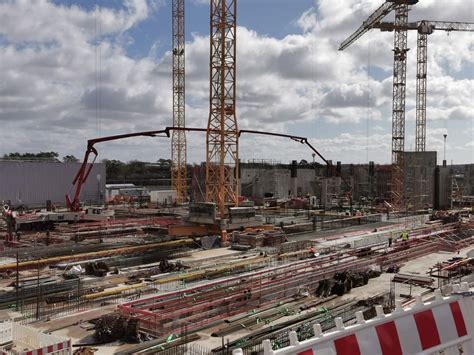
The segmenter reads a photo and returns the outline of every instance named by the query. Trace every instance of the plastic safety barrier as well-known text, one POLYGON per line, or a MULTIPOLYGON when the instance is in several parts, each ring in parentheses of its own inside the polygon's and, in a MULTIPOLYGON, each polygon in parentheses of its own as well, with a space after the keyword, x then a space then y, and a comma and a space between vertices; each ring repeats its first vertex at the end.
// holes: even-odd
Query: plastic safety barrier
POLYGON ((52 345, 38 349, 21 353, 23 355, 70 355, 72 351, 71 342, 70 340, 63 342, 52 345))
MULTIPOLYGON (((320 324, 313 325, 315 337, 299 342, 296 332, 289 332, 290 346, 279 350, 272 350, 271 342, 267 340, 263 341, 264 355, 421 355, 438 354, 442 351, 446 355, 459 355, 461 348, 464 354, 474 354, 474 343, 473 339, 474 321, 473 293, 469 291, 467 283, 453 286, 453 294, 448 297, 443 297, 440 290, 435 290, 435 301, 423 303, 421 297, 417 297, 415 305, 411 308, 403 309, 401 302, 397 302, 395 312, 385 315, 381 306, 376 306, 377 316, 370 320, 365 321, 361 312, 356 313, 357 324, 345 328, 340 317, 335 319, 336 330, 328 333, 322 334, 320 324)), ((233 351, 234 355, 243 354, 241 348, 233 351)))
POLYGON ((35 329, 11 321, 0 323, 0 339, 4 345, 0 347, 0 355, 70 355, 72 352, 71 340, 43 333, 35 329), (26 349, 22 351, 10 350, 9 343, 12 343, 17 349, 26 349))

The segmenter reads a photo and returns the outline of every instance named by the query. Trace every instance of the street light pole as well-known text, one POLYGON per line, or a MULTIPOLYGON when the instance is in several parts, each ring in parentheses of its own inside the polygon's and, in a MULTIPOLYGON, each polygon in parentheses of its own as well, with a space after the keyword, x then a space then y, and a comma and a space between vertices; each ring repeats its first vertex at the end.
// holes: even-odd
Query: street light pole
POLYGON ((447 163, 446 156, 446 148, 447 134, 445 134, 443 135, 444 139, 444 154, 443 163, 443 167, 446 167, 447 163))

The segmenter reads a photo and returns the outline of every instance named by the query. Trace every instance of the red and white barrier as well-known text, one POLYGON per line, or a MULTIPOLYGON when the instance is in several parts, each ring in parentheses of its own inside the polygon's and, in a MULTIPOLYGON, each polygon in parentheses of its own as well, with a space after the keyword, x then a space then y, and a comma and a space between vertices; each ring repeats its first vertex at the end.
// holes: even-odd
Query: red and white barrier
POLYGON ((7 344, 0 347, 0 355, 70 355, 72 352, 71 340, 43 333, 35 329, 10 321, 0 323, 0 338, 1 344, 7 344), (14 346, 19 349, 25 349, 22 351, 11 351, 9 343, 13 343, 14 346))
POLYGON ((67 355, 71 354, 71 341, 69 340, 64 342, 63 342, 52 345, 38 349, 21 353, 21 355, 67 355))
MULTIPOLYGON (((296 332, 290 332, 290 347, 272 351, 271 342, 267 340, 263 342, 264 350, 264 355, 393 355, 438 354, 441 350, 446 355, 459 355, 459 348, 463 348, 464 354, 474 354, 473 332, 474 328, 473 298, 468 292, 468 285, 464 283, 460 289, 457 285, 454 290, 465 292, 464 296, 458 293, 448 297, 443 297, 438 289, 435 293, 435 301, 424 304, 419 297, 414 308, 403 309, 400 302, 397 302, 396 310, 392 314, 385 315, 381 306, 376 306, 377 318, 365 321, 361 312, 356 312, 357 325, 344 327, 341 318, 336 318, 336 330, 322 335, 320 324, 314 326, 315 337, 301 342, 298 341, 296 332)), ((241 350, 235 350, 234 355, 242 354, 241 350)))

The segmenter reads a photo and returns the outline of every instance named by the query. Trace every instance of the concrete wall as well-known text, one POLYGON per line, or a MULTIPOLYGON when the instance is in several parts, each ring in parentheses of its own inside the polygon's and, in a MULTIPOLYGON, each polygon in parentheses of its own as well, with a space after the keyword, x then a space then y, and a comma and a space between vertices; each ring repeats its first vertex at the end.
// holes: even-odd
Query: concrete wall
POLYGON ((299 196, 316 195, 317 189, 315 178, 315 171, 312 169, 298 169, 297 186, 298 194, 299 196))
POLYGON ((269 166, 267 167, 255 167, 249 168, 245 167, 241 168, 241 194, 248 197, 264 198, 266 194, 272 194, 274 197, 284 199, 297 195, 297 196, 316 195, 315 171, 312 169, 297 169, 296 188, 296 194, 292 190, 292 180, 290 174, 290 169, 269 166))
POLYGON ((450 168, 441 166, 436 169, 437 172, 436 177, 436 197, 434 207, 437 209, 446 209, 450 208, 451 198, 451 181, 450 168))
POLYGON ((435 172, 437 160, 437 152, 404 152, 404 159, 405 169, 404 181, 405 195, 408 199, 410 205, 415 209, 419 209, 434 205, 435 177, 435 172))
MULTIPOLYGON (((250 165, 241 164, 241 194, 248 197, 263 198, 267 192, 275 197, 286 199, 292 195, 291 191, 295 189, 298 196, 315 195, 323 201, 329 203, 332 195, 340 194, 345 188, 345 184, 324 166, 317 166, 313 168, 303 168, 299 166, 297 170, 296 189, 291 180, 290 165, 272 165, 268 164, 250 165)), ((409 199, 408 204, 415 209, 431 207, 435 205, 435 189, 438 201, 443 206, 449 205, 449 200, 451 192, 451 182, 449 169, 442 168, 438 174, 438 183, 435 188, 435 180, 437 160, 437 152, 405 152, 405 179, 404 184, 405 194, 409 199)), ((355 202, 362 197, 377 197, 391 199, 391 165, 374 165, 374 175, 370 177, 368 165, 344 164, 340 167, 343 175, 352 185, 353 198, 355 202)), ((459 174, 464 174, 463 183, 464 195, 474 195, 474 164, 459 166, 459 174)))
MULTIPOLYGON (((51 200, 55 205, 60 206, 65 205, 65 194, 73 195, 75 190, 72 184, 73 179, 82 164, 78 163, 33 162, 9 161, 0 161, 0 201, 10 200, 13 206, 24 205, 35 207, 36 206, 45 206, 47 200, 51 200)), ((95 164, 88 179, 82 190, 81 200, 86 203, 100 203, 105 195, 106 170, 104 164, 95 164), (100 180, 96 177, 100 174, 100 180)))
POLYGON ((176 191, 174 190, 154 190, 149 192, 150 196, 150 202, 154 203, 170 205, 170 204, 174 204, 176 201, 176 191))
POLYGON ((390 193, 391 185, 391 173, 392 167, 389 165, 380 165, 375 168, 375 196, 381 198, 385 199, 390 200, 391 196, 391 191, 390 193))
POLYGON ((466 196, 474 196, 474 164, 469 164, 465 166, 464 180, 464 184, 463 195, 466 196))
POLYGON ((260 198, 264 198, 266 194, 271 194, 277 198, 288 198, 290 187, 290 169, 274 168, 270 166, 268 168, 264 167, 258 168, 241 168, 241 192, 244 196, 260 198))

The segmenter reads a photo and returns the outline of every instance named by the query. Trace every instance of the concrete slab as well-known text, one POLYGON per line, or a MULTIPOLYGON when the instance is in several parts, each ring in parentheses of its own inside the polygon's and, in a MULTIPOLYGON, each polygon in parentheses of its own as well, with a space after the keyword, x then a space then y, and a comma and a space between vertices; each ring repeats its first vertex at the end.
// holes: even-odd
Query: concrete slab
POLYGON ((199 261, 210 260, 215 258, 219 258, 232 256, 243 255, 242 251, 232 250, 228 248, 217 248, 215 249, 205 250, 193 252, 191 256, 180 258, 178 259, 184 262, 194 262, 199 261))

